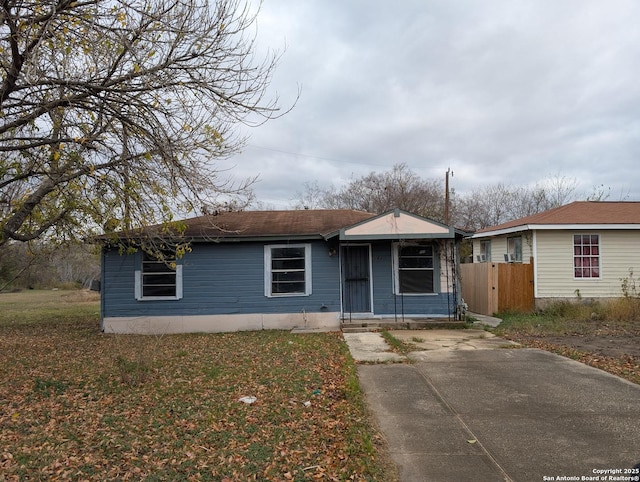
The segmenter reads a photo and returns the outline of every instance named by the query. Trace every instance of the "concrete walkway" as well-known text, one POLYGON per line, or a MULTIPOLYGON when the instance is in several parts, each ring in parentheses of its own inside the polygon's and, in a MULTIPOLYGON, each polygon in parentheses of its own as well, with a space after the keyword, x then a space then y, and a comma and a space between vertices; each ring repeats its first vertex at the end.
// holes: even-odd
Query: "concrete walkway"
MULTIPOLYGON (((480 330, 451 330, 451 336, 444 334, 447 330, 423 330, 416 333, 391 332, 397 338, 408 338, 418 349, 403 360, 411 363, 370 364, 372 353, 361 359, 363 346, 371 348, 377 333, 358 334, 360 348, 345 336, 354 358, 370 362, 357 367, 360 383, 399 470, 401 481, 470 481, 617 480, 640 481, 640 475, 624 473, 640 461, 640 387, 601 371, 550 353, 533 349, 505 349, 508 343, 480 330)), ((380 350, 389 348, 377 343, 380 350)))
MULTIPOLYGON (((499 348, 517 346, 514 342, 501 339, 486 331, 478 329, 455 330, 435 329, 427 330, 405 330, 389 331, 391 335, 407 344, 414 345, 415 351, 446 350, 470 350, 499 348)), ((408 357, 392 352, 390 347, 379 332, 364 332, 362 333, 343 333, 344 338, 348 345, 352 356, 357 362, 393 362, 406 361, 408 357)))
POLYGON ((475 320, 473 324, 479 327, 483 326, 496 327, 500 324, 502 320, 498 318, 486 315, 479 314, 470 312, 468 312, 469 317, 475 320))

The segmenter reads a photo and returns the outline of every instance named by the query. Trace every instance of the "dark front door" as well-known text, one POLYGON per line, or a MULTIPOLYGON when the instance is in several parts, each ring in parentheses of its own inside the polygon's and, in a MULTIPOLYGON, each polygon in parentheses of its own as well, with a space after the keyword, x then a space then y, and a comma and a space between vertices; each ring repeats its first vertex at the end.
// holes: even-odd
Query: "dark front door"
POLYGON ((370 256, 370 247, 367 245, 361 245, 351 246, 347 245, 342 247, 342 265, 343 309, 343 313, 371 313, 371 289, 370 256))

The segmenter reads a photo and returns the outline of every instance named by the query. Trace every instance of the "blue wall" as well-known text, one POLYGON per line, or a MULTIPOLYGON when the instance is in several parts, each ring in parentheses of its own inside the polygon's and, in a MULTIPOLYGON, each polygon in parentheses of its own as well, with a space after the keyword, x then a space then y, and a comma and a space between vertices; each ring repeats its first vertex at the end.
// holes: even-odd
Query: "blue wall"
POLYGON ((177 315, 205 315, 247 313, 282 313, 340 311, 338 256, 330 256, 326 242, 312 242, 312 294, 308 296, 276 297, 269 298, 265 296, 264 276, 264 243, 222 244, 192 244, 193 250, 182 258, 183 298, 178 300, 140 301, 135 300, 135 270, 139 263, 139 254, 121 256, 116 249, 103 252, 103 317, 177 315))
MULTIPOLYGON (((193 250, 182 258, 183 298, 178 300, 139 301, 135 299, 135 271, 140 265, 140 254, 120 255, 116 249, 103 251, 102 312, 103 317, 122 317, 176 315, 206 315, 252 313, 336 312, 340 312, 340 279, 339 256, 330 256, 327 243, 320 241, 312 241, 312 292, 311 296, 275 297, 269 298, 265 296, 264 277, 264 243, 193 243, 193 250)), ((455 312, 455 300, 446 293, 416 296, 393 295, 393 280, 391 242, 372 243, 374 315, 387 315, 418 314, 447 316, 449 307, 455 312)), ((440 280, 436 278, 436 286, 440 286, 440 280)))
MULTIPOLYGON (((374 307, 374 315, 395 315, 402 316, 402 313, 409 314, 434 315, 448 316, 448 304, 451 303, 451 311, 455 312, 455 304, 452 294, 448 299, 448 293, 443 293, 424 295, 393 295, 394 276, 392 262, 392 243, 373 243, 372 248, 374 307)), ((436 277, 433 286, 440 287, 441 281, 439 277, 440 267, 435 265, 436 277)), ((439 255, 437 248, 435 252, 439 255)))

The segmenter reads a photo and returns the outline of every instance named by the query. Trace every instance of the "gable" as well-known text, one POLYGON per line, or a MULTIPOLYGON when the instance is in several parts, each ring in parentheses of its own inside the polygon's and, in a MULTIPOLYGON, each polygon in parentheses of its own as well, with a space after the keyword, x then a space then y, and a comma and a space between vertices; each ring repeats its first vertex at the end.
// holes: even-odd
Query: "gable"
POLYGON ((396 209, 396 210, 377 216, 341 230, 339 239, 346 240, 394 239, 453 238, 454 234, 450 228, 435 221, 396 209))

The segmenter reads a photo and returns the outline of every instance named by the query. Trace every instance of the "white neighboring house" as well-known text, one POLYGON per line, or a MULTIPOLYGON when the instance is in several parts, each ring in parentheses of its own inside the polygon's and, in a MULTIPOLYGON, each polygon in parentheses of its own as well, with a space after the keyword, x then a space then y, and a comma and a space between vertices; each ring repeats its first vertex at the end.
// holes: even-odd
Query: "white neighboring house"
POLYGON ((637 287, 640 292, 640 202, 609 202, 577 201, 554 209, 477 231, 472 237, 474 258, 474 263, 483 262, 502 263, 507 262, 534 263, 534 295, 537 307, 557 299, 600 298, 619 297, 623 295, 622 285, 624 281, 639 281, 637 287))

